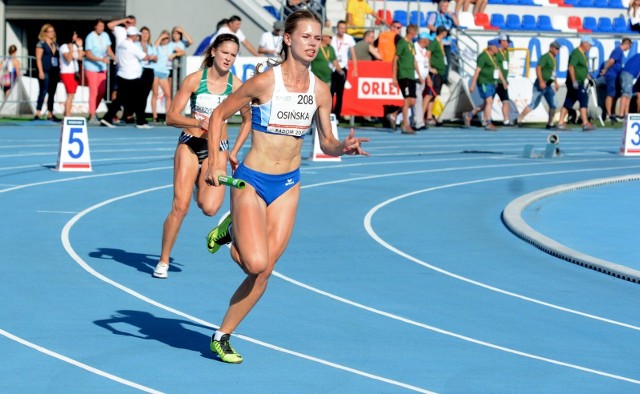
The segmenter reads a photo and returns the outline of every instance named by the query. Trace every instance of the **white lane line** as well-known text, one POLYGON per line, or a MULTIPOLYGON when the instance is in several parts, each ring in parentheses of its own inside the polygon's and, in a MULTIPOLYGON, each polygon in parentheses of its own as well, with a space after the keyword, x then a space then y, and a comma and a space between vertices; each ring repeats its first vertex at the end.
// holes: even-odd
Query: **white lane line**
POLYGON ((50 350, 14 335, 0 328, 0 334, 12 340, 37 351, 83 369, 87 371, 117 382, 148 393, 162 393, 162 392, 119 377, 106 372, 70 358, 59 353, 50 350))
POLYGON ((581 371, 636 384, 640 384, 640 380, 625 377, 589 368, 528 353, 505 347, 466 336, 425 324, 373 308, 327 292, 310 286, 273 271, 274 275, 295 285, 299 286, 316 293, 355 307, 389 318, 418 327, 422 328, 465 341, 527 358, 533 359, 581 371))
POLYGON ((512 175, 479 179, 437 186, 415 191, 394 197, 383 202, 375 206, 365 215, 364 226, 367 232, 374 240, 387 249, 401 256, 418 264, 442 274, 492 291, 562 311, 619 326, 635 330, 640 331, 640 327, 625 323, 553 304, 495 287, 451 272, 427 263, 404 252, 391 245, 380 237, 375 231, 371 223, 374 215, 382 208, 401 199, 422 193, 468 185, 499 181, 517 178, 522 178, 585 172, 602 171, 634 168, 640 168, 640 164, 635 166, 612 167, 546 172, 516 175, 512 175))
MULTIPOLYGON (((86 209, 76 215, 68 222, 64 225, 61 235, 61 240, 64 247, 67 252, 74 261, 89 273, 95 277, 147 303, 171 313, 205 326, 215 329, 219 328, 218 326, 158 302, 139 293, 97 272, 80 257, 75 251, 71 245, 69 238, 69 234, 74 224, 87 214, 113 202, 137 196, 146 193, 173 187, 173 184, 148 189, 109 199, 86 209)), ((243 335, 234 334, 234 336, 249 342, 265 347, 324 365, 341 370, 410 390, 423 393, 432 393, 432 391, 380 376, 372 374, 319 358, 265 342, 243 335)))

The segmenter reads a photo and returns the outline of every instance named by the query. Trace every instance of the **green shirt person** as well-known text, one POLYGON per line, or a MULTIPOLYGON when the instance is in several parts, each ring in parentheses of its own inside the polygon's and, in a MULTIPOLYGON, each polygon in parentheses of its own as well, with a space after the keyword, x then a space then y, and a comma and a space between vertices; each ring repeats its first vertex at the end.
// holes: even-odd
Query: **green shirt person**
MULTIPOLYGON (((396 51, 392 63, 392 84, 399 89, 404 99, 402 109, 402 133, 409 134, 415 134, 415 130, 411 126, 409 122, 409 109, 415 105, 417 87, 417 81, 422 84, 423 82, 419 67, 415 59, 415 48, 413 44, 413 40, 418 34, 418 27, 414 24, 409 24, 406 29, 406 36, 398 41, 396 45, 396 51), (418 81, 415 79, 418 74, 418 81)), ((386 117, 394 131, 396 127, 396 116, 399 111, 395 111, 386 115, 386 117)))
POLYGON ((332 70, 329 65, 332 64, 338 73, 343 74, 343 71, 338 62, 334 48, 330 45, 333 34, 332 30, 329 28, 322 28, 322 41, 318 53, 315 58, 311 63, 311 70, 316 77, 330 86, 332 70))
POLYGON ((582 122, 582 127, 583 131, 591 131, 597 128, 590 123, 587 112, 589 97, 585 83, 586 79, 591 79, 588 72, 588 67, 587 54, 595 42, 588 36, 583 36, 578 47, 571 52, 568 64, 568 75, 566 80, 567 88, 567 92, 564 103, 561 110, 560 117, 557 128, 561 130, 566 130, 565 119, 577 100, 580 105, 580 115, 582 122))

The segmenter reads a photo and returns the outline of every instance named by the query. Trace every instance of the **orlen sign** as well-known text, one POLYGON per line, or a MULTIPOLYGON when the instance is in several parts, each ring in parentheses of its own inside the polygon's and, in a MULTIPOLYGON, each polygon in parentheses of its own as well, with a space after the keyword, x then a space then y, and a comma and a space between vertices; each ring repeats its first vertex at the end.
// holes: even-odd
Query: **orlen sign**
POLYGON ((402 100, 403 98, 399 89, 392 84, 392 78, 378 78, 367 77, 363 78, 358 78, 358 99, 373 99, 380 100, 397 99, 402 100))

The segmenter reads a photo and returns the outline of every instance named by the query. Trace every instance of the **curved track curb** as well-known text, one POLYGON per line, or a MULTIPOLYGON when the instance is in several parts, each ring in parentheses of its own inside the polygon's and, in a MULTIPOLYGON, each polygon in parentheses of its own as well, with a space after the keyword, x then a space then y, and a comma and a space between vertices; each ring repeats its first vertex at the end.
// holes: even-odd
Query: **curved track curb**
POLYGON ((622 279, 636 283, 640 283, 640 271, 621 265, 591 256, 567 247, 536 231, 525 222, 521 215, 526 208, 535 202, 553 195, 593 187, 616 183, 640 180, 640 174, 598 179, 563 185, 542 189, 519 197, 508 204, 502 212, 502 221, 509 230, 517 236, 541 250, 551 255, 581 266, 586 267, 622 279))

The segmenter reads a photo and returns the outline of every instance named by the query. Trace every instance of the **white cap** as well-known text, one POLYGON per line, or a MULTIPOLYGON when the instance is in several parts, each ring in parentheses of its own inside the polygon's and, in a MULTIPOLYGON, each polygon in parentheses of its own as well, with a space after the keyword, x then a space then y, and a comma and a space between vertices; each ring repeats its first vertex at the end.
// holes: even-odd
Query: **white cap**
POLYGON ((130 36, 137 35, 141 35, 140 31, 134 26, 129 26, 126 30, 127 35, 130 36))

